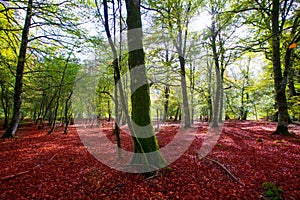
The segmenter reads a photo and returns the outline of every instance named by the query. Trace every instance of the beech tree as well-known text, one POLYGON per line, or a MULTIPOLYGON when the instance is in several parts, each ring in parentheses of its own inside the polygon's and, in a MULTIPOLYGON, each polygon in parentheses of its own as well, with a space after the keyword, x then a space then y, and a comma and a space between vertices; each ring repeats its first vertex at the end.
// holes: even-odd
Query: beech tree
POLYGON ((272 60, 273 66, 274 82, 275 94, 275 98, 278 108, 278 123, 277 128, 274 134, 282 134, 287 135, 289 134, 288 129, 288 117, 289 119, 288 113, 287 102, 285 92, 286 84, 284 83, 284 79, 282 75, 281 63, 280 46, 280 30, 279 19, 280 5, 280 1, 278 0, 272 0, 272 9, 271 13, 272 19, 271 17, 272 27, 272 60))
POLYGON ((18 57, 16 73, 16 77, 14 89, 14 99, 13 114, 12 119, 6 131, 3 135, 2 138, 8 138, 13 137, 17 129, 20 120, 21 114, 22 97, 23 79, 23 75, 26 59, 26 53, 29 40, 29 31, 31 23, 33 6, 33 0, 28 0, 27 7, 26 15, 23 30, 22 32, 21 43, 18 57))
POLYGON ((150 115, 150 90, 145 67, 145 56, 143 46, 143 39, 142 24, 140 8, 140 0, 126 0, 127 18, 127 24, 128 28, 127 39, 129 52, 128 63, 130 71, 130 78, 132 94, 131 95, 131 117, 135 125, 133 125, 134 154, 130 163, 142 165, 147 171, 158 169, 165 166, 166 162, 160 153, 157 139, 154 133, 150 115), (142 86, 136 85, 142 83, 142 86), (139 128, 143 126, 143 129, 139 128), (151 152, 151 154, 145 154, 151 152))

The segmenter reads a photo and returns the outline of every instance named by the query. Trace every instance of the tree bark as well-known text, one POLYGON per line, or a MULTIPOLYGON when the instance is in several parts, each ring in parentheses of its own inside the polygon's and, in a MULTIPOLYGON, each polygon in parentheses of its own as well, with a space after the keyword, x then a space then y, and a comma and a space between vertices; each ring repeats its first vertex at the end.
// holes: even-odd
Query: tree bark
MULTIPOLYGON (((147 78, 145 64, 145 56, 143 48, 143 37, 141 16, 140 9, 140 0, 126 0, 127 20, 128 31, 127 36, 129 52, 128 62, 130 71, 130 79, 132 93, 131 94, 131 101, 132 105, 131 118, 135 125, 133 125, 134 133, 133 139, 134 141, 134 154, 131 160, 131 164, 136 164, 140 165, 148 171, 153 171, 165 166, 166 162, 160 153, 157 139, 154 133, 152 122, 150 115, 150 87, 147 78), (135 90, 135 85, 143 82, 143 85, 136 89, 135 90), (148 152, 153 152, 152 156, 148 156, 148 152), (138 72, 133 70, 139 66, 138 72), (139 126, 144 128, 139 128, 139 126)), ((146 173, 146 175, 150 175, 152 173, 146 173)))
POLYGON ((10 104, 10 97, 9 99, 7 88, 6 90, 5 86, 1 85, 1 102, 4 113, 4 119, 3 128, 4 130, 7 129, 9 121, 10 104))
POLYGON ((8 128, 6 130, 2 137, 3 138, 13 138, 17 130, 20 121, 21 113, 22 99, 23 79, 23 75, 26 59, 26 54, 27 50, 29 33, 31 24, 32 14, 33 0, 28 0, 25 21, 24 26, 22 31, 22 35, 20 48, 18 58, 16 74, 16 77, 14 89, 14 98, 13 115, 8 128))
POLYGON ((279 21, 280 1, 278 0, 272 0, 273 5, 272 10, 272 57, 273 67, 274 81, 275 95, 275 99, 278 109, 278 122, 276 130, 273 134, 276 134, 289 135, 288 126, 288 116, 287 103, 285 91, 286 86, 285 81, 283 78, 281 67, 280 50, 280 40, 279 21))
POLYGON ((213 108, 212 125, 211 126, 215 128, 216 127, 218 127, 219 117, 220 108, 221 88, 221 78, 218 54, 217 51, 216 41, 215 20, 213 20, 212 25, 211 31, 212 35, 212 40, 211 38, 212 46, 213 56, 215 67, 216 85, 215 97, 214 99, 213 108))
POLYGON ((181 83, 183 101, 183 105, 184 123, 184 127, 187 128, 191 127, 190 113, 189 106, 187 91, 186 75, 185 68, 185 62, 186 62, 184 57, 183 56, 179 56, 180 65, 181 83))
POLYGON ((169 100, 169 98, 170 88, 167 84, 165 87, 165 98, 164 107, 164 111, 163 120, 161 121, 165 122, 166 122, 166 121, 168 117, 169 100))
MULTIPOLYGON (((118 86, 119 88, 121 103, 122 107, 126 110, 124 111, 127 112, 127 106, 125 102, 125 100, 122 83, 120 82, 118 85, 118 81, 119 83, 121 77, 120 73, 119 60, 117 50, 112 39, 109 27, 108 10, 107 0, 103 0, 104 12, 104 23, 107 39, 108 37, 109 44, 114 58, 113 62, 114 74, 114 81, 115 87, 114 91, 115 97, 115 116, 116 114, 115 121, 114 133, 116 136, 118 151, 118 157, 120 158, 122 157, 121 148, 121 141, 119 124, 120 120, 119 107, 118 86)), ((127 118, 128 124, 130 123, 129 119, 128 115, 127 118)), ((121 2, 119 2, 120 4, 120 10, 121 8, 121 2)), ((123 34, 120 34, 120 38, 121 36, 123 34)), ((120 13, 121 15, 121 10, 120 13)))
POLYGON ((71 108, 71 103, 70 103, 72 95, 73 95, 73 91, 71 91, 67 98, 66 102, 65 103, 65 125, 64 134, 67 134, 68 132, 68 127, 70 123, 70 120, 72 116, 72 114, 69 114, 70 106, 71 108))

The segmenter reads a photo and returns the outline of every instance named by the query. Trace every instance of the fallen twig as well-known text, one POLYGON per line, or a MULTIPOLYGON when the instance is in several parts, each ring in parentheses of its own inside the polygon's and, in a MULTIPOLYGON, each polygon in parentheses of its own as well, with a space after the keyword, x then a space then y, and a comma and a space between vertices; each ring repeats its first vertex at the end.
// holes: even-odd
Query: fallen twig
POLYGON ((203 158, 212 162, 218 165, 219 166, 226 172, 236 181, 242 185, 244 186, 245 184, 239 180, 238 179, 238 178, 233 175, 224 165, 217 161, 216 160, 205 157, 201 157, 200 155, 198 156, 201 160, 203 158))
POLYGON ((48 161, 48 163, 52 161, 57 155, 58 154, 54 154, 48 161))
POLYGON ((36 166, 29 170, 25 171, 15 174, 3 177, 1 177, 1 180, 8 180, 22 175, 28 173, 40 165, 36 165, 36 166))

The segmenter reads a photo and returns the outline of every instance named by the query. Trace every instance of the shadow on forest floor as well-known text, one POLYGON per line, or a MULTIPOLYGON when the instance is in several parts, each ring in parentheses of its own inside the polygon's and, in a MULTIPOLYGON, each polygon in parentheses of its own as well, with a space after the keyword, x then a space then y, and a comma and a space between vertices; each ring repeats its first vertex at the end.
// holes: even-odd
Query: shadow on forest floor
MULTIPOLYGON (((147 179, 141 175, 122 172, 109 168, 94 158, 83 145, 74 127, 70 127, 69 134, 63 134, 63 127, 58 127, 53 134, 47 135, 48 128, 39 131, 36 126, 21 126, 17 133, 17 138, 0 140, 0 199, 259 199, 263 193, 263 182, 272 182, 283 190, 285 199, 297 199, 300 195, 299 183, 300 179, 300 127, 296 125, 290 125, 290 131, 297 133, 294 137, 275 136, 269 135, 276 129, 276 123, 249 121, 229 121, 224 124, 222 133, 217 143, 205 159, 198 159, 198 152, 208 131, 208 123, 202 122, 197 123, 198 128, 193 142, 189 149, 176 161, 168 166, 168 168, 159 170, 155 176, 147 179), (219 165, 210 161, 210 159, 218 162, 238 179, 234 179, 219 165)), ((179 129, 177 125, 169 124, 161 127, 157 135, 161 147, 169 143, 174 137, 179 129)), ((123 148, 132 152, 132 144, 131 137, 122 130, 121 135, 123 148)), ((102 130, 110 141, 115 142, 111 124, 103 122, 102 130)))

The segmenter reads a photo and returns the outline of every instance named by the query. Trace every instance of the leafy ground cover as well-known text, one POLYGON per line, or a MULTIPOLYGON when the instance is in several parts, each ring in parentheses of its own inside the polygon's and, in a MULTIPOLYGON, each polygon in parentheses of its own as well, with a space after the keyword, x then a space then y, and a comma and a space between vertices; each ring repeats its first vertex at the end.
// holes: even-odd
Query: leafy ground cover
MULTIPOLYGON (((34 125, 22 125, 15 139, 0 140, 0 199, 267 199, 263 196, 264 190, 264 183, 272 183, 283 191, 284 199, 300 199, 300 126, 291 124, 289 129, 297 135, 293 137, 274 136, 270 134, 276 129, 276 123, 247 121, 243 122, 231 121, 225 123, 221 136, 211 153, 204 159, 198 159, 198 152, 207 132, 208 124, 203 122, 196 124, 199 126, 195 139, 189 149, 175 162, 171 164, 165 169, 160 170, 153 177, 147 178, 141 175, 122 172, 109 168, 98 161, 86 150, 77 133, 75 127, 71 127, 68 135, 63 135, 63 128, 59 127, 53 134, 46 136, 48 129, 40 130, 34 125)), ((177 131, 177 126, 170 124, 161 128, 157 136, 162 147, 172 140, 177 131)), ((121 135, 124 148, 130 151, 132 143, 130 137, 122 131, 121 135)), ((115 141, 115 137, 111 131, 112 123, 104 123, 103 130, 111 141, 115 141)))

